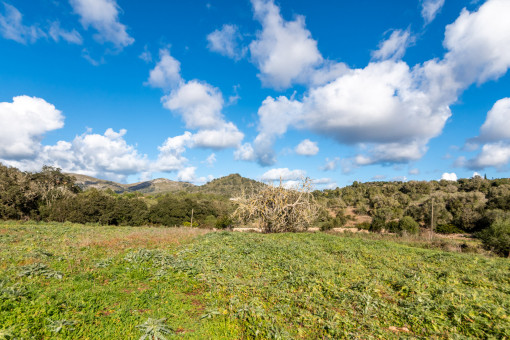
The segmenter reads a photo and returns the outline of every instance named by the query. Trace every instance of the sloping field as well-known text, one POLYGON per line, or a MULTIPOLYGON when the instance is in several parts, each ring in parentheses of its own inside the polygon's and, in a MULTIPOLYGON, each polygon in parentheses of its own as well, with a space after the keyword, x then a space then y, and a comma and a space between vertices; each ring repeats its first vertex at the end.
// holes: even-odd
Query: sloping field
POLYGON ((510 260, 416 248, 391 242, 313 233, 268 235, 247 233, 208 233, 191 229, 122 228, 61 225, 0 225, 0 332, 20 338, 138 339, 148 332, 147 327, 136 327, 154 319, 167 319, 156 324, 156 328, 169 330, 166 338, 228 339, 255 338, 450 338, 460 337, 510 338, 510 260))

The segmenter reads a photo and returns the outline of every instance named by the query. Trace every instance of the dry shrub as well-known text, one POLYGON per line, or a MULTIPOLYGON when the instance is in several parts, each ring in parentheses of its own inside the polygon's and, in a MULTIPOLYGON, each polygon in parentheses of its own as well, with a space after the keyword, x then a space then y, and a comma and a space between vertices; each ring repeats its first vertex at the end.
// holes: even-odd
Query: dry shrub
POLYGON ((319 207, 312 194, 312 183, 311 179, 307 178, 301 181, 295 188, 287 188, 283 187, 281 181, 279 186, 268 185, 257 192, 248 196, 244 195, 233 200, 239 205, 232 215, 233 219, 241 223, 245 224, 252 221, 258 222, 263 232, 268 233, 290 232, 305 231, 316 219, 318 215, 319 207))

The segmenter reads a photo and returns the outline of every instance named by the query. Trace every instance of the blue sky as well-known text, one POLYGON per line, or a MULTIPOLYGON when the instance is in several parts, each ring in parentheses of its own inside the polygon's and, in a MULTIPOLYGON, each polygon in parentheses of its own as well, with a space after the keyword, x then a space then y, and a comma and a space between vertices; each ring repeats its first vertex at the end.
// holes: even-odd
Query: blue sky
POLYGON ((199 184, 232 173, 267 181, 282 179, 290 186, 305 175, 315 179, 317 188, 332 188, 358 181, 387 180, 421 180, 467 178, 477 173, 490 177, 509 177, 510 153, 510 0, 469 1, 447 0, 358 1, 250 0, 228 1, 39 0, 35 1, 7 0, 0 5, 0 163, 37 172, 43 164, 57 166, 66 171, 126 182, 162 177, 199 184))

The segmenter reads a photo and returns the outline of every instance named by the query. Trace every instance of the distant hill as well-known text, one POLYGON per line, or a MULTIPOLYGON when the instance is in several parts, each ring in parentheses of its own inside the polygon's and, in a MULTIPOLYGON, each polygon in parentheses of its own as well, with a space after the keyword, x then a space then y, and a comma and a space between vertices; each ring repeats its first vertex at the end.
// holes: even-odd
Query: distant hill
POLYGON ((76 183, 83 191, 91 188, 95 188, 99 190, 105 190, 110 189, 117 193, 138 192, 145 194, 160 194, 183 191, 193 193, 208 193, 221 195, 231 197, 238 195, 243 191, 248 192, 261 188, 264 184, 260 182, 240 176, 239 174, 233 174, 216 179, 201 186, 197 186, 186 182, 173 181, 168 179, 160 178, 148 181, 130 184, 124 184, 106 180, 99 179, 89 176, 77 174, 67 174, 72 176, 76 179, 76 183))
POLYGON ((76 183, 81 189, 86 190, 91 188, 95 188, 99 190, 105 190, 110 189, 117 193, 134 192, 140 192, 146 194, 155 194, 182 191, 191 191, 195 185, 185 182, 180 182, 162 178, 130 184, 124 184, 106 180, 99 179, 85 175, 75 174, 68 174, 76 178, 76 183))
POLYGON ((209 193, 217 194, 229 197, 239 196, 243 191, 248 193, 254 191, 258 190, 266 184, 247 178, 243 177, 238 174, 232 174, 227 176, 216 179, 201 186, 197 186, 191 190, 196 192, 209 193))

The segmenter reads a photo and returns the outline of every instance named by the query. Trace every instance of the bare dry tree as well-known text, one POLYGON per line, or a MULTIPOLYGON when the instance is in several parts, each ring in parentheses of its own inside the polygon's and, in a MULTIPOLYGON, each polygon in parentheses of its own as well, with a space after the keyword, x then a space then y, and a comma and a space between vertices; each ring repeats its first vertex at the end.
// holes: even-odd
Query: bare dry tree
POLYGON ((269 185, 250 195, 243 195, 232 200, 238 205, 232 216, 233 220, 243 223, 254 221, 258 222, 263 232, 268 233, 291 232, 304 231, 315 221, 318 215, 319 207, 312 194, 312 180, 308 178, 304 178, 299 184, 292 188, 285 188, 280 180, 280 186, 269 185))

